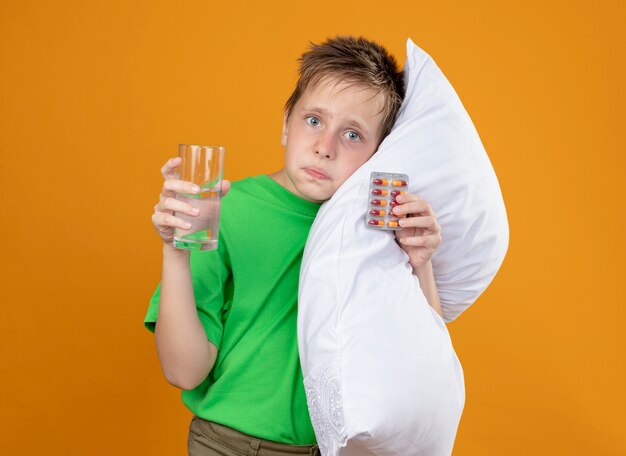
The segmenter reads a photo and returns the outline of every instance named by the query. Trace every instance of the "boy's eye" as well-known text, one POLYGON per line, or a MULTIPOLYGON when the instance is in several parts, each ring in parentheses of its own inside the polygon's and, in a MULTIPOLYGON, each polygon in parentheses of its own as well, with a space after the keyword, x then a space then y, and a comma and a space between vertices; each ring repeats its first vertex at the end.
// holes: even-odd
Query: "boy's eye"
POLYGON ((313 126, 318 126, 320 123, 320 119, 315 116, 307 116, 305 120, 307 123, 313 126))
POLYGON ((348 131, 345 135, 351 141, 357 141, 361 139, 360 135, 356 132, 352 131, 348 131))

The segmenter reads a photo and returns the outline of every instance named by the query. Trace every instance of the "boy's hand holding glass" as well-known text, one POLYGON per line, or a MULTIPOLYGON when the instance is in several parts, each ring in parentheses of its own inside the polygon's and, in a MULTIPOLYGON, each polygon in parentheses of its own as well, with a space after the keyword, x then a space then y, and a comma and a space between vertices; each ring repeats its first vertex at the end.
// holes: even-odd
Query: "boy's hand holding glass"
POLYGON ((398 224, 403 228, 396 232, 396 238, 400 245, 409 256, 409 262, 414 269, 424 265, 430 261, 435 251, 439 246, 441 242, 441 228, 437 221, 436 216, 429 204, 417 195, 407 194, 396 196, 396 201, 400 204, 393 209, 394 213, 402 217, 398 224))
MULTIPOLYGON (((186 201, 177 199, 177 194, 192 195, 201 195, 202 187, 193 182, 179 179, 179 168, 182 161, 182 157, 175 157, 168 160, 161 169, 161 173, 164 179, 159 201, 154 207, 154 212, 152 216, 152 222, 164 243, 173 246, 175 234, 190 232, 194 218, 198 218, 202 211, 193 205, 193 197, 186 201)), ((230 187, 230 182, 226 180, 221 180, 221 191, 222 197, 226 195, 230 187)))

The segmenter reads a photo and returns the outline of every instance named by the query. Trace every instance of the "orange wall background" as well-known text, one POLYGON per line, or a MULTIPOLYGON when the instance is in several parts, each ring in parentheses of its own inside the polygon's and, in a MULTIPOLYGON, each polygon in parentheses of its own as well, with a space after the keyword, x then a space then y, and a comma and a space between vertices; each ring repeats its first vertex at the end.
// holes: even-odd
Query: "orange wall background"
POLYGON ((511 243, 505 263, 488 291, 449 328, 466 376, 467 400, 453 455, 626 455, 624 427, 625 376, 624 192, 626 9, 624 1, 559 1, 491 2, 409 1, 223 2, 3 1, 0 8, 0 194, 2 210, 0 349, 0 450, 1 454, 185 455, 189 413, 160 373, 153 338, 141 325, 149 298, 160 277, 161 248, 150 219, 162 183, 159 170, 164 161, 177 153, 177 143, 206 143, 227 145, 226 175, 233 180, 278 169, 282 159, 280 136, 283 104, 295 83, 296 59, 309 43, 337 34, 365 35, 384 44, 404 63, 404 43, 409 36, 432 56, 455 87, 477 127, 501 183, 511 225, 511 243))

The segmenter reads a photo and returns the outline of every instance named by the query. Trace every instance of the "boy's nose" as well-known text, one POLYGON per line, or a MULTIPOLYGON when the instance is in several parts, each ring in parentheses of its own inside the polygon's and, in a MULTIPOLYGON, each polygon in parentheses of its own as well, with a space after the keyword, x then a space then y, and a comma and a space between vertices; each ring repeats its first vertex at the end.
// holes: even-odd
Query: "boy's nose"
POLYGON ((334 135, 330 134, 326 134, 320 136, 315 146, 315 154, 327 158, 332 159, 335 154, 335 144, 334 135))

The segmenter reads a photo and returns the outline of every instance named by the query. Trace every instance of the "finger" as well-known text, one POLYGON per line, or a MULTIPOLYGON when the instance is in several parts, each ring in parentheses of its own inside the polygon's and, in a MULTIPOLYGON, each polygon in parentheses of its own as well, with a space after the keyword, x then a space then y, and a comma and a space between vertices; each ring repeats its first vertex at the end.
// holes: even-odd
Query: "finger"
POLYGON ((193 216, 197 216, 199 213, 199 209, 187 203, 178 200, 174 198, 166 198, 161 206, 163 212, 168 211, 174 211, 178 213, 182 213, 193 216))
POLYGON ((177 179, 170 179, 164 181, 163 186, 164 193, 167 193, 169 197, 173 193, 182 193, 195 194, 200 191, 200 187, 192 182, 184 181, 177 179))
POLYGON ((167 162, 163 165, 161 169, 161 173, 165 179, 175 178, 177 173, 176 174, 175 168, 181 164, 182 159, 179 157, 175 157, 167 160, 167 162))
POLYGON ((404 193, 397 195, 395 199, 400 203, 404 203, 416 201, 423 201, 423 199, 419 195, 407 193, 404 193))
POLYGON ((160 233, 165 233, 172 230, 173 229, 172 227, 165 224, 164 221, 165 213, 159 212, 154 212, 151 219, 153 224, 157 229, 160 233))
POLYGON ((396 196, 395 202, 399 204, 396 208, 400 208, 398 212, 394 211, 398 214, 403 215, 408 214, 429 213, 433 212, 430 206, 421 196, 414 194, 401 194, 396 196))
POLYGON ((434 215, 430 206, 427 202, 421 200, 419 201, 414 201, 398 205, 393 208, 393 212, 397 215, 417 214, 421 214, 434 215))
POLYGON ((230 189, 231 185, 231 182, 227 180, 222 180, 222 197, 226 196, 226 195, 230 189))
POLYGON ((403 218, 399 220, 399 225, 403 228, 425 228, 433 232, 440 232, 440 226, 437 222, 436 217, 432 216, 422 215, 413 217, 403 218))
POLYGON ((400 204, 395 208, 400 208, 396 213, 400 215, 406 215, 411 216, 414 214, 436 215, 428 202, 424 200, 421 196, 413 194, 402 194, 396 197, 395 201, 400 204))
POLYGON ((156 204, 153 209, 154 209, 154 214, 160 213, 165 211, 164 202, 166 198, 164 199, 162 195, 160 197, 159 203, 156 204))
POLYGON ((423 247, 429 250, 433 251, 437 248, 441 241, 441 237, 435 233, 431 235, 420 236, 414 237, 408 237, 398 238, 399 242, 403 244, 408 246, 423 247))
POLYGON ((167 213, 157 213, 153 218, 156 225, 160 231, 165 231, 169 228, 187 229, 191 227, 191 224, 179 218, 167 213))

